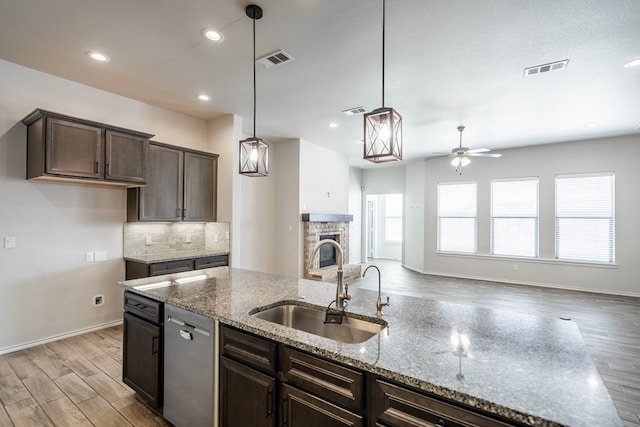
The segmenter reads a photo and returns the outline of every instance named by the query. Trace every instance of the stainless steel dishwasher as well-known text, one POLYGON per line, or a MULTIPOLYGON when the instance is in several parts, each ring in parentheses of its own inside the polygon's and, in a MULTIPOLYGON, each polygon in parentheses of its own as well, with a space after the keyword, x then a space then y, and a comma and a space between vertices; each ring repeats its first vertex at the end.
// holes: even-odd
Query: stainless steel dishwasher
POLYGON ((163 416, 177 427, 186 426, 194 427, 203 426, 210 427, 214 425, 214 321, 170 305, 165 305, 164 354, 164 405, 163 416))

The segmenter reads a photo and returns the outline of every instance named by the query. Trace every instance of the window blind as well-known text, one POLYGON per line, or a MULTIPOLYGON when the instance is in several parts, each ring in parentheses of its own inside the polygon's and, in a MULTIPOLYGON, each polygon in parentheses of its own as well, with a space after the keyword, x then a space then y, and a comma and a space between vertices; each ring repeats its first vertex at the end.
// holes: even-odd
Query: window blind
POLYGON ((475 253, 477 249, 477 182, 458 182, 454 183, 438 183, 438 237, 437 242, 439 251, 448 252, 456 252, 475 253))
POLYGON ((557 175, 555 182, 556 198, 555 235, 556 259, 574 260, 609 263, 614 263, 615 189, 615 177, 613 173, 577 175, 557 175))
POLYGON ((491 251, 492 255, 538 257, 538 213, 539 187, 537 178, 524 178, 513 180, 491 180, 491 251))

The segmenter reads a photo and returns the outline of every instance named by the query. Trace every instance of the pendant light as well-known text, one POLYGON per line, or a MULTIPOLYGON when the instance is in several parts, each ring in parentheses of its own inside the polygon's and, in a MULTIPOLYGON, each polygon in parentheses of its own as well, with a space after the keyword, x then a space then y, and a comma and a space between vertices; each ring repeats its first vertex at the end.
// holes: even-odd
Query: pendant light
POLYGON ((364 159, 377 163, 402 160, 402 117, 392 107, 385 107, 384 79, 385 71, 385 0, 382 0, 382 7, 382 107, 374 110, 364 115, 364 159))
POLYGON ((239 173, 243 175, 254 177, 268 176, 268 144, 261 139, 256 137, 256 61, 255 48, 256 44, 255 27, 255 21, 262 18, 263 14, 262 8, 256 5, 251 4, 246 7, 245 11, 247 16, 253 20, 253 56, 252 60, 253 64, 253 136, 240 141, 240 156, 239 173))

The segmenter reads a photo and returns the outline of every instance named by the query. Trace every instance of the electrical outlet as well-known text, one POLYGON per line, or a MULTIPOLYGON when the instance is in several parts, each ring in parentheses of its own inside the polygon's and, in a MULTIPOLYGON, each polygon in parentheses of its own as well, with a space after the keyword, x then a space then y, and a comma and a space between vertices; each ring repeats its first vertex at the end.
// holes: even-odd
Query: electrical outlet
POLYGON ((215 233, 214 236, 214 242, 218 242, 219 238, 219 237, 218 233, 215 233))
POLYGON ((513 264, 513 269, 514 271, 518 271, 519 267, 518 264, 513 264))
POLYGON ((229 240, 229 233, 227 230, 226 235, 226 240, 229 240))
POLYGON ((94 253, 92 252, 86 252, 85 255, 85 261, 86 263, 90 263, 94 262, 94 253))
POLYGON ((152 237, 150 236, 145 236, 145 242, 147 246, 153 245, 152 244, 152 237))
POLYGON ((191 243, 191 234, 186 234, 184 238, 184 242, 187 243, 191 243))
POLYGON ((93 306, 96 307, 104 305, 105 299, 104 295, 100 294, 98 294, 93 296, 92 301, 93 306))

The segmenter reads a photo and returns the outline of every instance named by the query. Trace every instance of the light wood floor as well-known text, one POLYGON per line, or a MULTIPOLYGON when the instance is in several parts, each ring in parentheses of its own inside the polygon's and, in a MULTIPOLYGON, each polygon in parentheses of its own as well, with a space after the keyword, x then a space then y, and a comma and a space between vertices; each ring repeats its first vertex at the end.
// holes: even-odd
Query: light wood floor
MULTIPOLYGON (((121 382, 121 354, 122 328, 118 326, 13 353, 0 356, 0 426, 168 426, 163 420, 154 414, 135 398, 133 391, 121 382)), ((482 281, 457 279, 418 274, 402 267, 396 261, 372 260, 382 271, 383 295, 396 293, 424 298, 443 300, 492 308, 518 311, 541 316, 568 317, 577 323, 595 362, 626 427, 640 427, 640 299, 482 281)), ((353 281, 350 286, 377 290, 377 277, 371 269, 366 278, 353 281)))
POLYGON ((0 427, 11 426, 74 426, 164 426, 168 425, 134 397, 134 392, 121 382, 122 370, 121 359, 122 326, 118 326, 0 356, 0 427))

